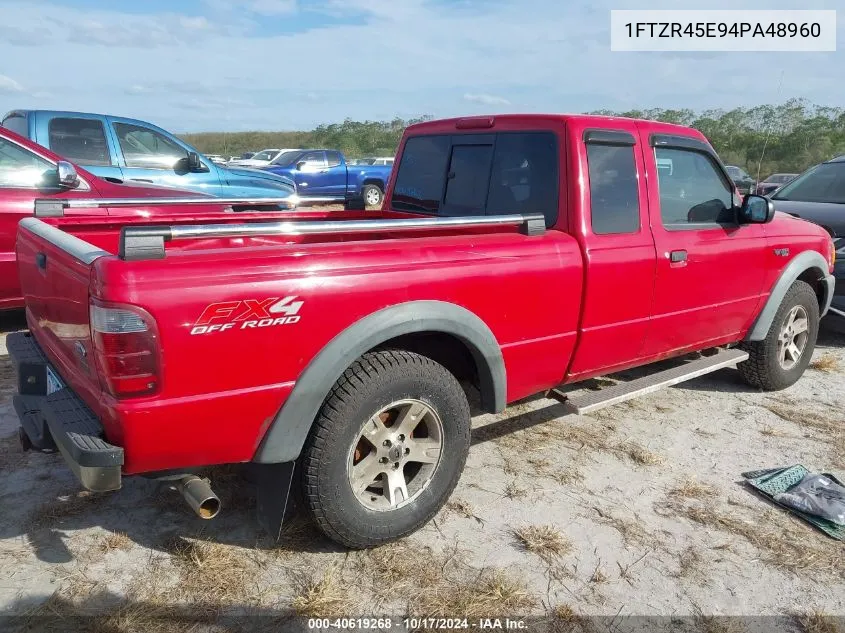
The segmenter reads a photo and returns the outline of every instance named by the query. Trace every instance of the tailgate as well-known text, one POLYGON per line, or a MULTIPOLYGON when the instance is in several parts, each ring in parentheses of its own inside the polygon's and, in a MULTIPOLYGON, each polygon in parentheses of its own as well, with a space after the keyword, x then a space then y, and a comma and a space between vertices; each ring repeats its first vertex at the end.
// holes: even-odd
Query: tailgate
POLYGON ((19 273, 29 328, 59 375, 48 377, 48 389, 55 391, 64 383, 71 386, 96 412, 100 383, 93 357, 93 346, 89 324, 89 292, 91 263, 97 258, 109 254, 55 227, 30 219, 23 219, 19 226, 16 248, 19 273))

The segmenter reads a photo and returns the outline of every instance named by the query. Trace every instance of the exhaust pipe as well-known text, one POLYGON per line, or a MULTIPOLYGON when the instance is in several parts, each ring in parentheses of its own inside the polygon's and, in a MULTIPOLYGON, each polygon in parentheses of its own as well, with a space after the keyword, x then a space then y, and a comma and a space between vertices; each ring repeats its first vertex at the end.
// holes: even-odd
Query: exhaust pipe
POLYGON ((209 480, 200 478, 193 475, 187 475, 178 480, 176 486, 187 502, 198 516, 203 519, 212 519, 218 515, 220 510, 220 500, 211 489, 209 480))

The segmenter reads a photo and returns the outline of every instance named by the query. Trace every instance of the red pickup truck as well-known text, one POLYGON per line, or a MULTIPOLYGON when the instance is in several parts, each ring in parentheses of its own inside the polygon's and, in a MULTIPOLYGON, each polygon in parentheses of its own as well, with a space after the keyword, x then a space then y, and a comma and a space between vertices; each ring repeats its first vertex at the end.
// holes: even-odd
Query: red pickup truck
POLYGON ((327 536, 350 547, 367 547, 406 535, 427 522, 450 496, 464 466, 471 435, 467 390, 478 389, 482 409, 500 413, 508 403, 542 392, 561 399, 581 413, 736 363, 745 381, 765 390, 786 388, 800 378, 813 353, 820 316, 827 311, 833 292, 834 251, 829 233, 814 224, 774 212, 769 200, 751 194, 742 203, 722 163, 701 133, 681 126, 618 118, 568 115, 500 115, 425 122, 405 131, 382 212, 294 213, 282 222, 132 222, 119 229, 71 218, 27 219, 20 223, 17 251, 30 333, 7 337, 18 370, 20 394, 15 398, 27 445, 59 448, 85 487, 97 491, 119 489, 122 475, 139 474, 175 478, 199 516, 212 517, 220 507, 209 485, 191 475, 201 466, 251 462, 258 484, 259 520, 277 536, 291 487, 327 536), (578 397, 560 386, 673 357, 677 362, 643 378, 578 397))
MULTIPOLYGON (((0 126, 0 310, 23 307, 15 257, 15 242, 18 222, 25 217, 55 213, 60 209, 63 214, 121 218, 125 222, 127 217, 153 217, 163 212, 170 214, 181 212, 189 213, 233 210, 232 204, 241 201, 225 200, 178 189, 139 184, 127 184, 100 178, 66 161, 61 157, 41 146, 0 126)), ((287 205, 286 201, 272 200, 278 205, 287 205)))

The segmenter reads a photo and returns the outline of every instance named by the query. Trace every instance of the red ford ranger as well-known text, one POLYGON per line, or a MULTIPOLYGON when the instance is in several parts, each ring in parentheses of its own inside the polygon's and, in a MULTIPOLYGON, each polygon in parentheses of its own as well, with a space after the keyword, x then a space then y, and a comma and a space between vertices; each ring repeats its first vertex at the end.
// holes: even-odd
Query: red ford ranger
MULTIPOLYGON (((105 180, 71 164, 47 149, 0 126, 0 310, 23 307, 15 256, 15 242, 18 222, 23 218, 33 216, 36 199, 40 207, 36 215, 55 214, 59 209, 63 214, 122 218, 125 222, 127 217, 152 217, 163 212, 170 214, 184 212, 188 213, 231 210, 233 202, 246 202, 219 199, 189 191, 141 184, 127 184, 105 180), (175 198, 180 198, 179 204, 175 204, 175 198)), ((286 201, 280 202, 274 199, 274 203, 284 206, 286 201)))
POLYGON ((500 413, 508 403, 542 392, 565 400, 574 412, 586 412, 735 363, 746 382, 765 390, 784 389, 800 378, 813 353, 820 316, 830 307, 834 253, 829 233, 814 224, 774 212, 767 199, 750 194, 742 204, 722 163, 701 133, 679 126, 618 118, 554 115, 509 115, 432 121, 410 127, 404 135, 382 212, 293 215, 285 222, 127 222, 120 230, 71 218, 24 219, 19 228, 17 251, 30 333, 7 337, 19 374, 18 408, 27 445, 58 448, 86 488, 98 491, 119 489, 122 475, 147 474, 176 479, 198 515, 212 517, 220 506, 207 482, 190 476, 199 466, 251 462, 257 474, 259 520, 277 536, 292 481, 304 505, 327 536, 350 547, 367 547, 406 535, 427 522, 446 501, 461 474, 470 444, 469 389, 478 389, 482 409, 500 413), (584 396, 565 393, 561 385, 671 358, 670 368, 584 396))

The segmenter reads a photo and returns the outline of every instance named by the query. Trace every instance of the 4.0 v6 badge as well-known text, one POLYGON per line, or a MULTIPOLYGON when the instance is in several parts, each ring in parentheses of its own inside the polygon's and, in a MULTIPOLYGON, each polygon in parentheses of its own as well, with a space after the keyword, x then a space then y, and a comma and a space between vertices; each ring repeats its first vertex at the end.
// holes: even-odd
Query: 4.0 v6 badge
POLYGON ((305 301, 296 301, 297 296, 289 296, 283 298, 273 297, 261 300, 255 299, 248 299, 215 303, 208 305, 193 326, 190 335, 196 335, 228 330, 237 328, 241 330, 294 324, 300 321, 299 312, 305 301))

